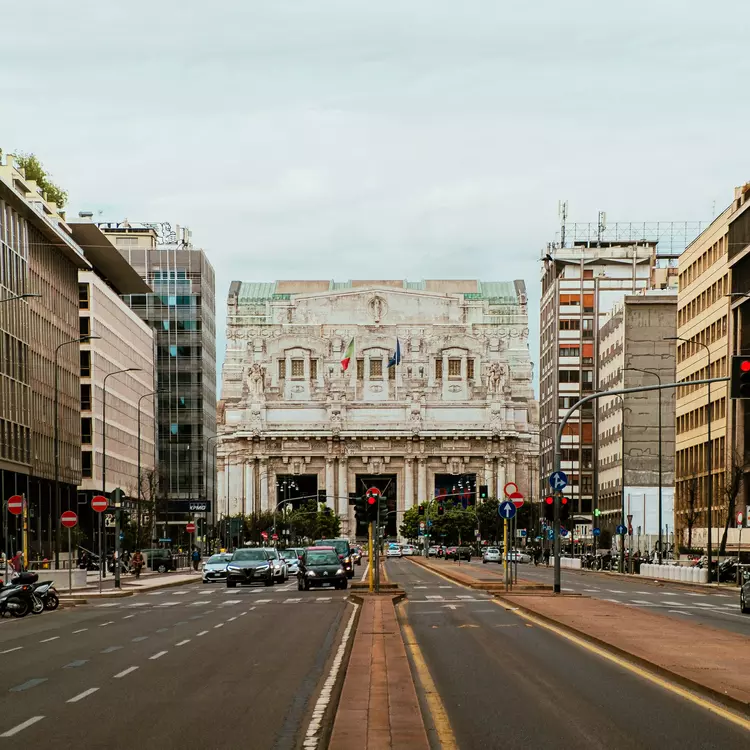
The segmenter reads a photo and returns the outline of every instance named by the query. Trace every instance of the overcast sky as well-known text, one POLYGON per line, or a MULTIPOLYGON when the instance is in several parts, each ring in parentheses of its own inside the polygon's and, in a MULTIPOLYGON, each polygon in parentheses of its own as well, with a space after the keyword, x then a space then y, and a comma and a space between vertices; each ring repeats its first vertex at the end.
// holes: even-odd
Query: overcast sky
POLYGON ((532 351, 536 358, 540 249, 556 235, 558 199, 568 199, 572 221, 596 221, 597 210, 607 210, 609 221, 708 220, 731 201, 734 186, 748 180, 747 4, 739 1, 643 0, 538 0, 532 4, 499 0, 152 0, 68 0, 64 2, 4 3, 0 52, 0 148, 35 152, 70 196, 69 211, 92 210, 98 220, 165 221, 189 226, 217 270, 218 357, 223 358, 223 323, 227 288, 231 280, 476 277, 487 280, 525 279, 531 296, 532 351))

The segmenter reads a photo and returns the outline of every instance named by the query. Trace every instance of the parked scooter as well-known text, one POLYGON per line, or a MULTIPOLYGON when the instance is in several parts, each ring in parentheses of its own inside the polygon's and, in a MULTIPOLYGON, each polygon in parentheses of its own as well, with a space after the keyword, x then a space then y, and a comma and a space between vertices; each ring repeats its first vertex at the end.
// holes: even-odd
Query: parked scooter
POLYGON ((34 595, 32 586, 27 584, 21 585, 12 585, 4 586, 0 591, 0 617, 9 614, 14 617, 19 618, 25 617, 30 612, 35 612, 35 607, 39 607, 39 612, 43 611, 43 604, 34 595))

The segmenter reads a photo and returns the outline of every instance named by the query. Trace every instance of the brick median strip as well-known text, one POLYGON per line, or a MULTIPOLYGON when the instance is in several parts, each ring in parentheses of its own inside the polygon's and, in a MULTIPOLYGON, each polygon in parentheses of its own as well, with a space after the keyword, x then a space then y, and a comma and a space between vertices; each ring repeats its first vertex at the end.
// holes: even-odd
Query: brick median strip
POLYGON ((392 599, 388 596, 371 596, 364 599, 329 745, 329 750, 349 750, 353 747, 361 747, 366 750, 390 750, 394 748, 408 748, 412 750, 428 750, 429 745, 406 652, 392 599))

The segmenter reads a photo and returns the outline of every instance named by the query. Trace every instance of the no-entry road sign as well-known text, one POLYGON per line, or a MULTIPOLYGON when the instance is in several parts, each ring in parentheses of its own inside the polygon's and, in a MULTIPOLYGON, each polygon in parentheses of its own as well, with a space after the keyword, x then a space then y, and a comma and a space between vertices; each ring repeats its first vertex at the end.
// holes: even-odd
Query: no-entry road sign
POLYGON ((23 497, 20 495, 14 495, 9 498, 8 503, 8 511, 15 515, 20 515, 23 510, 23 497))
POLYGON ((99 513, 106 511, 108 504, 107 498, 100 495, 92 497, 91 506, 93 510, 99 513))
POLYGON ((191 522, 188 522, 185 528, 187 533, 194 533, 196 529, 195 523, 191 522))
POLYGON ((519 509, 523 506, 524 502, 524 496, 519 492, 517 491, 510 494, 509 498, 516 508, 519 509))
POLYGON ((77 514, 73 511, 69 510, 62 513, 61 518, 61 525, 67 528, 72 528, 76 526, 78 519, 77 514))

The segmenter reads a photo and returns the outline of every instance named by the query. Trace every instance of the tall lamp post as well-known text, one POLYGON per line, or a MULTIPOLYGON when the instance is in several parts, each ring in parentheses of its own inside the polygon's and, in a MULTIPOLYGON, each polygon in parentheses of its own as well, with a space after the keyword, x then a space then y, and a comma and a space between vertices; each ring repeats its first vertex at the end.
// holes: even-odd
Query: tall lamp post
POLYGON ((101 338, 94 335, 87 335, 63 342, 56 347, 54 359, 54 412, 53 416, 54 424, 53 430, 54 478, 55 518, 56 527, 54 551, 54 559, 55 569, 59 569, 59 553, 61 545, 61 526, 60 519, 61 511, 59 487, 59 418, 58 414, 59 408, 59 352, 62 347, 72 344, 86 342, 101 338))
MULTIPOLYGON (((102 430, 103 434, 102 441, 102 494, 107 498, 106 483, 106 437, 107 431, 106 408, 106 387, 108 378, 120 374, 130 372, 141 371, 141 368, 125 368, 106 374, 103 380, 103 389, 102 402, 103 406, 102 419, 102 430)), ((102 576, 106 575, 106 543, 102 545, 103 549, 102 557, 99 561, 99 565, 102 576)), ((119 560, 113 560, 113 567, 117 567, 119 560)), ((101 524, 100 526, 100 536, 102 533, 101 524)), ((115 545, 117 549, 117 540, 115 540, 115 545)), ((120 509, 116 509, 116 515, 120 509)), ((58 526, 59 524, 59 512, 58 514, 58 526)), ((117 582, 119 581, 119 576, 117 582)))
POLYGON ((137 454, 137 510, 137 540, 136 545, 138 549, 141 545, 140 535, 141 531, 141 504, 142 500, 141 453, 141 401, 145 398, 153 396, 160 391, 152 391, 139 397, 137 408, 137 454))
MULTIPOLYGON (((658 499, 658 556, 659 564, 661 564, 663 556, 662 539, 662 523, 663 503, 662 499, 663 483, 662 444, 662 389, 657 390, 658 398, 658 472, 659 476, 658 499)), ((660 375, 655 371, 632 367, 625 367, 622 371, 632 371, 652 375, 656 377, 660 386, 662 382, 660 375)), ((644 519, 644 528, 645 526, 645 517, 644 519)))
MULTIPOLYGON (((711 428, 713 413, 711 395, 711 383, 707 383, 708 416, 707 434, 708 448, 707 464, 708 474, 707 509, 708 539, 707 540, 707 559, 709 575, 709 582, 712 578, 712 544, 711 540, 712 526, 713 475, 713 449, 711 437, 711 428)), ((708 373, 707 377, 711 379, 711 356, 710 347, 706 344, 696 340, 692 340, 678 336, 666 337, 666 340, 681 341, 693 345, 697 345, 703 347, 706 351, 708 367, 708 373)))
MULTIPOLYGON (((216 434, 213 436, 209 436, 206 440, 204 452, 204 500, 209 503, 208 492, 208 466, 209 446, 211 442, 218 439, 220 435, 216 434)), ((204 536, 207 536, 206 532, 208 513, 206 513, 204 523, 204 536)), ((214 504, 212 511, 212 513, 216 513, 216 509, 214 504)), ((214 490, 216 485, 216 476, 214 476, 214 490)), ((214 459, 214 471, 216 467, 215 458, 214 459)))

